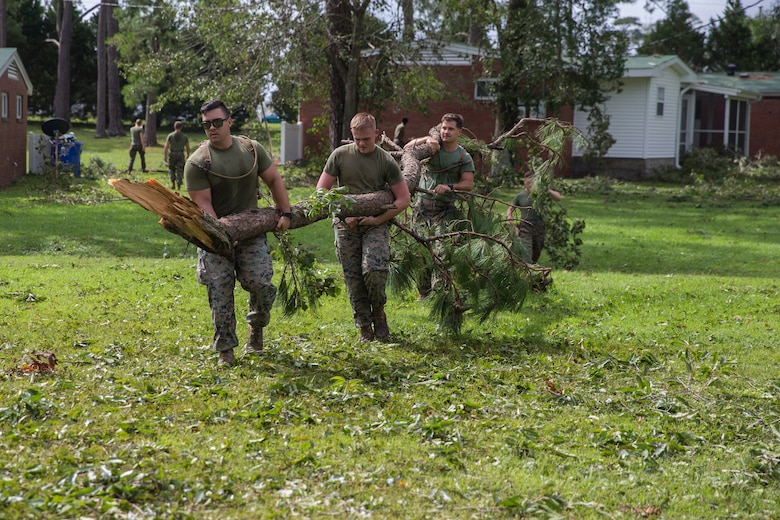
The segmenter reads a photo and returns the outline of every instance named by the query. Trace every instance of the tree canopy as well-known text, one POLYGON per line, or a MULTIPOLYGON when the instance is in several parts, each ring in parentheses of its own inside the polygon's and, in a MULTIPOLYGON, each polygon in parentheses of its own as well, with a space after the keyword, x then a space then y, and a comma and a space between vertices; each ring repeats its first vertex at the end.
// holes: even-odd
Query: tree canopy
POLYGON ((666 4, 667 17, 656 23, 645 37, 643 43, 638 49, 638 54, 647 55, 659 54, 664 55, 673 54, 678 56, 690 67, 694 70, 702 70, 705 65, 705 35, 702 31, 702 23, 696 16, 691 13, 688 2, 684 0, 669 0, 666 4))

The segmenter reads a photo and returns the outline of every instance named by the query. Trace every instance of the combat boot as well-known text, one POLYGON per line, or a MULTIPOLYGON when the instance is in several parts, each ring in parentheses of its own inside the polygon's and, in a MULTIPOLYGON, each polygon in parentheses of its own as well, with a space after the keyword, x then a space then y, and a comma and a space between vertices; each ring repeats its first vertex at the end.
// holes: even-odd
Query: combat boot
POLYGON ((374 340, 374 334, 371 323, 367 325, 363 325, 360 329, 360 342, 370 342, 374 340))
POLYGON ((263 327, 250 325, 248 327, 248 338, 245 347, 247 354, 255 354, 263 352, 263 327))
POLYGON ((381 341, 385 341, 389 339, 390 334, 389 327, 387 323, 387 318, 383 308, 380 308, 373 311, 373 322, 375 335, 377 340, 381 341))
POLYGON ((228 350, 222 351, 219 352, 219 359, 218 363, 220 366, 224 366, 228 367, 234 365, 235 359, 233 348, 228 350))

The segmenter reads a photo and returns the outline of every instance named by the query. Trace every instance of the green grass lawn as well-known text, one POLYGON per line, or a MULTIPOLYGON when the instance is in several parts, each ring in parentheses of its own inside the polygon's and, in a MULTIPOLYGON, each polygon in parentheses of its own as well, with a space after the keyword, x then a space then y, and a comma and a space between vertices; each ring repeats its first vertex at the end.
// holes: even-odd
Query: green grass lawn
MULTIPOLYGON (((780 386, 777 317, 780 312, 780 190, 775 183, 762 184, 760 198, 685 192, 679 187, 622 182, 597 190, 584 181, 570 181, 563 200, 572 217, 585 219, 581 265, 573 271, 553 271, 554 284, 547 292, 530 295, 521 314, 502 314, 484 323, 469 318, 460 336, 440 332, 413 294, 391 294, 387 311, 394 342, 359 344, 344 291, 322 301, 317 313, 273 314, 264 357, 241 358, 234 369, 217 367, 205 290, 195 282, 195 248, 159 226, 157 217, 112 192, 104 181, 75 180, 67 195, 44 190, 39 179, 29 177, 0 192, 0 368, 0 518, 438 518, 686 518, 776 518, 780 513, 780 386), (55 354, 59 361, 50 374, 25 371, 34 353, 55 354)), ((324 270, 340 275, 329 224, 325 221, 291 232, 296 239, 315 248, 324 270)), ((245 335, 246 292, 236 289, 240 339, 245 335)), ((291 189, 293 202, 307 197, 313 187, 291 189)))

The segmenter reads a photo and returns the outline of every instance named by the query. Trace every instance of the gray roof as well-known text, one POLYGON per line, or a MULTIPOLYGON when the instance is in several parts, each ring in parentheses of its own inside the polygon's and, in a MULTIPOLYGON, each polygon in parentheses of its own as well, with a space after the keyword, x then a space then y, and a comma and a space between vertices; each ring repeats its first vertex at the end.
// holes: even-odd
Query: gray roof
POLYGON ((712 86, 733 89, 753 91, 759 93, 763 97, 780 97, 780 72, 737 72, 731 76, 724 72, 724 73, 699 74, 699 83, 712 86))

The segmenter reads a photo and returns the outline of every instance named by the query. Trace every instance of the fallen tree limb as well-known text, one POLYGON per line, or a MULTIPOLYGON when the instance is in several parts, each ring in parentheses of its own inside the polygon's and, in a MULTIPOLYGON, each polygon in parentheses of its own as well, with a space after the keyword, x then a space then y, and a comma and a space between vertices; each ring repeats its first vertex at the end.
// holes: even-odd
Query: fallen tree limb
MULTIPOLYGON (((206 214, 191 200, 167 189, 154 179, 143 182, 134 182, 123 179, 112 179, 108 182, 125 197, 161 217, 159 223, 167 230, 210 252, 229 258, 233 256, 235 243, 273 231, 279 219, 279 214, 275 208, 259 208, 224 217, 217 220, 206 214)), ((342 205, 338 213, 339 217, 378 215, 393 205, 394 196, 388 188, 372 193, 346 196, 350 203, 342 205)), ((412 193, 419 183, 421 171, 420 160, 431 155, 431 149, 427 145, 404 151, 400 160, 405 182, 412 193)), ((290 206, 293 213, 290 229, 299 228, 329 217, 330 213, 327 208, 313 213, 307 201, 290 206)))

